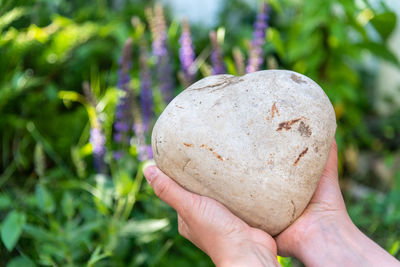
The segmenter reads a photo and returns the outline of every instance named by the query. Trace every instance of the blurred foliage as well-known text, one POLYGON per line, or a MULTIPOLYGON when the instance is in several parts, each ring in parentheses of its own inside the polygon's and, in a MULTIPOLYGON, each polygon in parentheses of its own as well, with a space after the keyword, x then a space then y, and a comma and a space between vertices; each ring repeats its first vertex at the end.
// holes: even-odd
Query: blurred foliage
MULTIPOLYGON (((110 153, 105 157, 110 169, 108 174, 96 174, 93 168, 92 148, 89 142, 89 116, 98 116, 102 120, 108 148, 112 148, 112 128, 118 95, 117 84, 117 64, 124 41, 130 37, 134 40, 132 77, 131 86, 137 94, 139 83, 138 51, 141 39, 151 44, 149 29, 131 26, 131 18, 136 15, 145 23, 145 7, 152 6, 153 1, 103 0, 71 1, 27 0, 0 0, 0 208, 1 234, 0 265, 15 266, 189 266, 195 262, 197 266, 212 266, 207 256, 177 234, 176 214, 154 196, 151 189, 143 181, 143 163, 138 161, 136 143, 132 142, 129 155, 119 161, 113 160, 110 153), (83 98, 82 85, 83 81, 89 81, 98 104, 94 107, 88 105, 83 98)), ((330 0, 320 1, 270 0, 271 18, 265 45, 267 68, 282 68, 295 70, 312 78, 322 86, 333 103, 338 121, 337 140, 340 152, 340 168, 349 212, 358 226, 392 254, 400 258, 400 211, 396 205, 400 200, 400 109, 384 116, 374 110, 375 85, 378 61, 387 61, 398 67, 400 62, 388 48, 387 42, 396 24, 396 15, 382 3, 374 6, 367 1, 330 0)), ((256 11, 240 0, 227 0, 220 14, 219 33, 224 33, 223 50, 228 72, 237 74, 232 51, 247 53, 252 35, 252 26, 256 11)), ((192 31, 200 71, 197 78, 209 73, 209 45, 207 29, 196 26, 192 31)), ((174 73, 179 71, 178 51, 179 47, 180 21, 169 20, 168 36, 174 73)), ((160 113, 165 105, 160 101, 159 92, 155 82, 156 114, 160 113)), ((292 266, 290 259, 278 258, 283 266, 292 266)), ((184 88, 178 83, 175 94, 184 88)), ((154 68, 154 58, 148 63, 154 68)))

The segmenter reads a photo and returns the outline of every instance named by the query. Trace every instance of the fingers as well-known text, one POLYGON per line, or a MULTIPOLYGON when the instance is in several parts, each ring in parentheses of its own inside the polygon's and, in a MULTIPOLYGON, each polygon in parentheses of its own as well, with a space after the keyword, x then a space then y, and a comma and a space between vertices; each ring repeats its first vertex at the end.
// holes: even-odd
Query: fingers
POLYGON ((339 184, 338 174, 338 170, 337 147, 335 140, 332 145, 327 163, 323 172, 317 188, 310 203, 319 204, 313 208, 318 207, 323 210, 333 210, 344 209, 345 206, 344 203, 339 184))
POLYGON ((144 170, 144 174, 146 179, 154 190, 155 194, 162 200, 175 209, 178 213, 182 214, 188 204, 193 198, 193 194, 184 189, 155 166, 149 166, 144 170))

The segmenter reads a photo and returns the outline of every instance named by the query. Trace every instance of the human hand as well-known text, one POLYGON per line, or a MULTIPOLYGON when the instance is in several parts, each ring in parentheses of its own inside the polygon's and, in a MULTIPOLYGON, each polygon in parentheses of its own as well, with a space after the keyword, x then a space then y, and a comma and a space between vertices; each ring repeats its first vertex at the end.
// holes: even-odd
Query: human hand
POLYGON ((178 219, 179 233, 193 243, 211 257, 214 263, 218 266, 279 266, 277 259, 277 249, 274 239, 267 233, 259 229, 253 228, 237 217, 221 204, 213 199, 195 194, 188 191, 183 188, 163 173, 156 166, 149 166, 144 172, 146 179, 153 188, 156 195, 178 212, 178 219))
POLYGON ((399 262, 370 239, 363 234, 353 223, 346 210, 345 204, 339 187, 337 165, 337 146, 335 141, 334 141, 323 173, 318 186, 309 204, 301 216, 291 225, 281 233, 275 237, 277 244, 279 254, 283 256, 293 256, 299 259, 307 266, 367 266, 399 266, 399 262))

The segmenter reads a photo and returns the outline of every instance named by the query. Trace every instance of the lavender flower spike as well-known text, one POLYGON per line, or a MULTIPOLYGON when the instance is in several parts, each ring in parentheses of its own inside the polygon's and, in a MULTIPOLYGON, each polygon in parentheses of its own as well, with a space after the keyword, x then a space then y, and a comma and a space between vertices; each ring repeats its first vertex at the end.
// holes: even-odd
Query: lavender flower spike
POLYGON ((186 84, 189 85, 193 83, 194 79, 195 72, 193 70, 193 66, 195 58, 195 54, 193 48, 192 40, 188 21, 185 18, 182 22, 182 32, 181 36, 179 40, 180 46, 179 52, 179 56, 181 64, 183 74, 183 78, 186 84))
POLYGON ((169 57, 169 52, 167 46, 167 35, 165 19, 162 6, 156 3, 155 9, 153 14, 150 9, 146 10, 146 14, 149 21, 151 27, 153 43, 152 44, 152 52, 156 59, 156 64, 157 80, 158 80, 161 93, 162 93, 164 102, 168 103, 172 100, 174 84, 172 74, 172 68, 169 57))
POLYGON ((149 132, 151 125, 151 121, 153 117, 153 97, 152 90, 151 73, 148 64, 148 60, 146 48, 144 41, 141 45, 140 50, 139 64, 140 66, 140 78, 141 82, 140 87, 140 93, 141 111, 144 130, 145 133, 149 132))
POLYGON ((90 133, 90 140, 89 140, 92 146, 93 151, 94 163, 94 167, 97 173, 104 173, 104 167, 105 169, 104 162, 104 157, 106 152, 105 145, 105 137, 102 131, 101 127, 101 123, 99 121, 91 128, 90 133))
POLYGON ((210 38, 212 46, 211 60, 212 64, 212 74, 214 75, 221 74, 225 74, 226 72, 225 64, 224 64, 219 44, 217 40, 217 35, 215 31, 211 31, 210 34, 210 38))
POLYGON ((138 159, 141 161, 154 158, 151 150, 151 146, 147 145, 146 142, 145 130, 144 127, 140 112, 137 105, 135 104, 134 103, 133 108, 134 124, 133 129, 135 133, 136 138, 134 139, 136 142, 138 154, 138 159))
MULTIPOLYGON (((104 158, 106 151, 105 145, 106 139, 102 131, 102 126, 101 121, 97 117, 97 113, 94 118, 89 116, 91 129, 90 132, 90 137, 89 141, 92 146, 92 151, 95 171, 98 173, 105 173, 105 169, 104 158)), ((95 109, 97 104, 97 100, 93 94, 92 89, 89 83, 86 80, 83 84, 83 89, 87 102, 95 109)))
MULTIPOLYGON (((129 133, 131 129, 132 123, 131 101, 130 100, 132 94, 129 85, 130 80, 130 76, 129 72, 132 66, 132 39, 128 39, 125 43, 120 60, 119 61, 118 78, 117 85, 118 89, 122 91, 121 95, 119 96, 118 103, 116 109, 114 127, 114 135, 113 137, 116 144, 119 145, 119 150, 123 146, 129 145, 129 133)), ((120 158, 123 153, 122 151, 116 151, 114 155, 116 159, 120 158)))
POLYGON ((269 13, 269 9, 268 4, 264 2, 261 9, 260 13, 257 15, 257 19, 254 25, 253 39, 251 42, 248 64, 246 68, 247 73, 258 71, 262 65, 264 56, 262 48, 265 42, 265 38, 266 30, 268 26, 269 13))

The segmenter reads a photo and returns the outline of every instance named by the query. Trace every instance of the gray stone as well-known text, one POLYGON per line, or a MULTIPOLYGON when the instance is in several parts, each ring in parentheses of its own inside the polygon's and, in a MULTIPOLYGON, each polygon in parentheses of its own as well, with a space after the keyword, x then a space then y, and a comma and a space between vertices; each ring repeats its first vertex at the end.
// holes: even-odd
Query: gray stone
POLYGON ((272 235, 278 234, 296 220, 305 209, 315 190, 326 163, 333 140, 336 127, 334 110, 328 98, 320 87, 308 77, 291 71, 279 70, 258 71, 240 77, 221 75, 207 77, 190 86, 173 100, 159 117, 152 134, 152 145, 155 162, 160 169, 189 191, 212 198, 220 202, 251 226, 260 228, 272 235))

